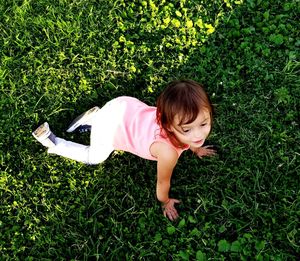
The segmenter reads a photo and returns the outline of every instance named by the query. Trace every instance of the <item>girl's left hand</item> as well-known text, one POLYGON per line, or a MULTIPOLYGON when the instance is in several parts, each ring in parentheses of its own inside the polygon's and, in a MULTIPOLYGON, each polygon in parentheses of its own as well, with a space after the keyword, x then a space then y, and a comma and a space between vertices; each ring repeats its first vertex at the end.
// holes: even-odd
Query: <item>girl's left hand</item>
POLYGON ((208 145, 203 147, 197 148, 197 150, 195 152, 198 157, 201 158, 204 156, 213 156, 217 154, 217 152, 214 148, 214 146, 208 145))
POLYGON ((176 220, 179 216, 179 215, 174 205, 176 203, 180 203, 180 201, 176 199, 172 199, 171 197, 167 203, 163 203, 162 206, 164 216, 169 218, 172 221, 176 220))

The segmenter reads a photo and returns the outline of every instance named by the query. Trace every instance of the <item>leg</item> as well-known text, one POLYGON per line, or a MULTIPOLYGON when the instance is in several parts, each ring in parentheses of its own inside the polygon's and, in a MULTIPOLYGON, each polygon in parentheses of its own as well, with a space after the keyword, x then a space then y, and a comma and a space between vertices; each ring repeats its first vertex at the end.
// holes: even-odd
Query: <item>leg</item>
MULTIPOLYGON (((33 134, 43 145, 49 148, 48 153, 56 154, 65 157, 88 164, 97 164, 106 160, 113 150, 114 139, 117 134, 120 123, 123 119, 123 116, 126 108, 126 104, 115 101, 108 102, 102 109, 90 110, 94 113, 88 113, 94 116, 89 118, 88 122, 91 126, 91 131, 90 146, 88 146, 76 143, 59 138, 55 138, 53 146, 48 146, 45 144, 33 134)), ((85 117, 81 116, 76 122, 82 124, 85 117)), ((49 130, 45 136, 49 135, 50 129, 49 130)))
POLYGON ((106 146, 96 148, 89 146, 84 145, 70 141, 65 140, 60 138, 56 138, 56 144, 55 146, 48 149, 48 153, 58 155, 74 160, 87 164, 92 164, 90 165, 98 164, 106 160, 113 150, 112 148, 104 147, 106 146))
POLYGON ((102 162, 107 159, 107 158, 114 149, 110 146, 98 146, 100 147, 92 146, 87 146, 69 141, 56 137, 51 131, 47 122, 46 122, 40 126, 32 133, 35 138, 43 145, 48 148, 48 153, 55 154, 75 160, 81 162, 88 164, 97 164, 102 162))

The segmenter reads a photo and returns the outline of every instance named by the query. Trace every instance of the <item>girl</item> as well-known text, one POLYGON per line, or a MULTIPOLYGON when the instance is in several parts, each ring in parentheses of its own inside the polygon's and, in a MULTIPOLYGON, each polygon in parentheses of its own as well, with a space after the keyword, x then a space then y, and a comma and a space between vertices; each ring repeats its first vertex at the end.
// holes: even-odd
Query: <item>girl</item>
POLYGON ((48 148, 48 152, 59 155, 88 164, 97 164, 103 162, 115 150, 127 151, 146 159, 157 161, 157 181, 156 192, 157 198, 162 204, 163 214, 173 221, 179 216, 174 204, 181 201, 169 197, 171 176, 178 159, 183 151, 190 149, 199 157, 213 155, 217 152, 208 146, 202 147, 211 130, 212 122, 212 105, 202 86, 191 80, 172 81, 158 98, 156 107, 149 106, 135 98, 124 96, 116 98, 110 101, 102 108, 95 107, 77 117, 68 128, 67 132, 91 130, 90 145, 86 146, 56 137, 51 131, 47 122, 38 127, 32 134, 38 141, 48 148))

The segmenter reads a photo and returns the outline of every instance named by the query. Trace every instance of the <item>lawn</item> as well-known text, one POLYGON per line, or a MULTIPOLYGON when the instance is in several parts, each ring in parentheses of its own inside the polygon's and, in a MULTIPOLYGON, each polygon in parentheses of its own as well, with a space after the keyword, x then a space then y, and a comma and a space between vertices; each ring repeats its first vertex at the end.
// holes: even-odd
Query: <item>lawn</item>
POLYGON ((0 107, 1 111, 0 238, 0 260, 299 260, 300 246, 300 148, 299 113, 300 95, 299 26, 300 2, 295 0, 280 1, 246 0, 242 1, 224 0, 159 1, 155 0, 98 0, 0 0, 0 107), (101 106, 111 99, 120 95, 134 96, 154 106, 157 97, 170 80, 188 78, 202 83, 211 97, 215 110, 213 130, 208 142, 219 146, 219 153, 217 157, 198 159, 188 151, 181 157, 173 175, 171 196, 183 201, 178 208, 181 217, 174 223, 163 217, 160 206, 155 196, 156 164, 127 153, 115 152, 104 164, 89 166, 56 156, 48 155, 43 147, 34 140, 30 133, 41 123, 47 120, 57 136, 88 144, 89 135, 69 134, 64 131, 74 117, 95 105, 101 106))

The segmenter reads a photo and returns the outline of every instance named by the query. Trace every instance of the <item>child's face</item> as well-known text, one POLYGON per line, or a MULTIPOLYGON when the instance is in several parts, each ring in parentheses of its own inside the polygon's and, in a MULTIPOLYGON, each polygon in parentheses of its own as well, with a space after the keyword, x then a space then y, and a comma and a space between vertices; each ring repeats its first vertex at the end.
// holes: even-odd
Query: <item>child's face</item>
POLYGON ((210 113, 207 111, 203 111, 199 113, 197 117, 192 123, 179 125, 180 120, 179 119, 178 115, 176 115, 173 123, 170 129, 181 143, 188 145, 193 148, 198 148, 202 146, 204 144, 205 140, 209 134, 211 129, 211 120, 210 113))

